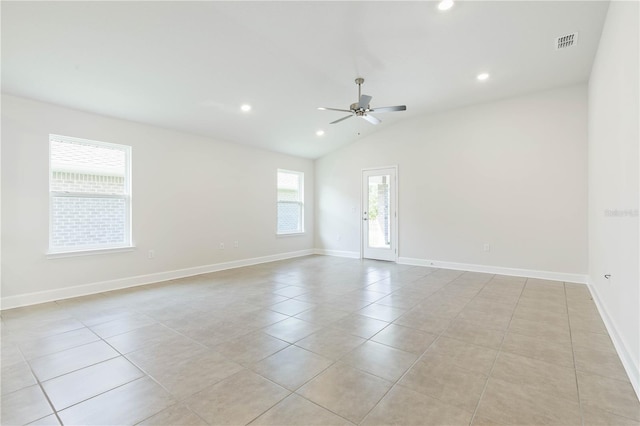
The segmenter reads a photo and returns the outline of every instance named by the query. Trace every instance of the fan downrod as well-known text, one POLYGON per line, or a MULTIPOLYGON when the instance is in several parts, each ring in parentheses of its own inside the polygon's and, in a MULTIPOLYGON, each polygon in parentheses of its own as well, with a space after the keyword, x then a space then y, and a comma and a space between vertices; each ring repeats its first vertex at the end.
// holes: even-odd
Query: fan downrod
MULTIPOLYGON (((359 106, 359 102, 357 102, 350 105, 350 109, 353 111, 356 116, 363 116, 368 109, 369 108, 368 104, 366 108, 362 108, 359 106)), ((358 99, 361 99, 361 86, 364 82, 364 78, 360 77, 359 77, 355 79, 355 82, 358 86, 358 99)))
MULTIPOLYGON (((364 82, 364 78, 360 77, 359 77, 355 79, 355 82, 358 86, 358 99, 362 98, 361 97, 361 86, 364 82)), ((353 110, 353 105, 352 108, 353 110)))

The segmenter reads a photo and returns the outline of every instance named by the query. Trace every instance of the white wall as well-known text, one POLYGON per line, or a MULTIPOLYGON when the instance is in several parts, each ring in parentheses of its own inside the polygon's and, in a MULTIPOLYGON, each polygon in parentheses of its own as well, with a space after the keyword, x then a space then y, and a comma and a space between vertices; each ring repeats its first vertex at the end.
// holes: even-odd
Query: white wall
POLYGON ((588 146, 589 174, 589 276, 591 289, 597 300, 600 310, 637 393, 640 395, 640 327, 639 222, 638 216, 640 185, 639 180, 639 118, 640 114, 639 59, 639 2, 613 2, 610 5, 589 83, 589 141, 588 146), (610 280, 604 278, 605 273, 612 275, 610 280), (610 215, 615 212, 621 216, 610 215))
POLYGON ((303 236, 276 238, 276 169, 281 168, 305 172, 306 223, 313 224, 314 176, 313 161, 77 111, 11 96, 2 95, 2 292, 3 308, 107 289, 118 286, 138 284, 211 269, 209 265, 259 258, 264 260, 312 250, 314 238, 312 224, 303 236), (132 146, 133 239, 137 249, 131 252, 51 259, 46 258, 48 246, 48 137, 50 133, 128 145, 132 146), (147 252, 155 249, 155 259, 147 259, 147 252), (225 242, 226 250, 218 250, 219 242, 225 242), (239 248, 233 248, 233 241, 239 241, 239 248))
POLYGON ((580 85, 459 109, 402 122, 361 140, 316 161, 316 247, 326 250, 351 253, 360 251, 360 185, 362 168, 398 164, 399 170, 399 254, 401 261, 415 262, 436 260, 436 265, 456 264, 468 268, 481 264, 481 269, 518 273, 579 281, 585 281, 587 270, 587 91, 585 85, 580 85), (491 252, 483 252, 483 243, 490 243, 491 252))

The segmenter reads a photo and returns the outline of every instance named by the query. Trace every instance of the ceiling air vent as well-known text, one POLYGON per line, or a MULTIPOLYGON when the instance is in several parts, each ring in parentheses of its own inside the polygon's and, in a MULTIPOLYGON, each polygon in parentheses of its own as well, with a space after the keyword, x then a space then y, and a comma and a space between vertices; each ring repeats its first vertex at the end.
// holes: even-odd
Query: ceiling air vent
POLYGON ((574 33, 573 33, 557 37, 556 42, 556 50, 559 50, 569 48, 576 45, 578 40, 578 33, 576 32, 574 33))

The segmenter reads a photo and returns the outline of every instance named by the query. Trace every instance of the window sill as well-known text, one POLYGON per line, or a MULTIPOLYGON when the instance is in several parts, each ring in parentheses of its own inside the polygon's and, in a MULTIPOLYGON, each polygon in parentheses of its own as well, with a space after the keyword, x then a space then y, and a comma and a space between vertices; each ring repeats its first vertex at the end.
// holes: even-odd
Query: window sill
POLYGON ((125 252, 130 252, 135 250, 137 248, 134 246, 123 246, 121 247, 108 248, 100 249, 87 249, 74 251, 54 252, 49 252, 45 255, 47 259, 53 259, 70 257, 87 256, 95 255, 116 253, 125 252))
POLYGON ((287 233, 280 234, 276 234, 276 237, 279 238, 284 238, 300 236, 304 236, 305 234, 304 230, 303 232, 287 233))

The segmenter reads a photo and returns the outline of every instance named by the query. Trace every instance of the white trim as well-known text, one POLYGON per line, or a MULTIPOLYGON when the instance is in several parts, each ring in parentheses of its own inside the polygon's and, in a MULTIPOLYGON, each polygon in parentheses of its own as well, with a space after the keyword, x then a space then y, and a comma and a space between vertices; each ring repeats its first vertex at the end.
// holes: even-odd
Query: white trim
POLYGON ((70 198, 97 198, 112 199, 116 198, 126 200, 127 196, 126 194, 116 194, 94 193, 66 191, 49 191, 53 197, 61 198, 65 197, 70 198))
POLYGON ((582 274, 567 273, 524 269, 495 266, 471 264, 451 262, 432 260, 400 257, 397 263, 407 265, 432 267, 437 268, 494 274, 551 280, 583 284, 587 284, 587 274, 582 274))
POLYGON ((360 253, 356 251, 344 251, 334 250, 318 249, 314 249, 314 254, 318 255, 322 255, 340 257, 356 259, 360 259, 360 253))
POLYGON ((284 238, 293 237, 302 236, 306 235, 306 232, 292 232, 288 233, 276 234, 276 238, 284 238))
POLYGON ((128 252, 136 250, 136 246, 133 245, 129 246, 120 246, 109 248, 86 249, 65 251, 51 251, 45 254, 47 259, 51 259, 73 257, 106 254, 116 253, 123 252, 128 252))
POLYGON ((595 286, 591 285, 591 280, 589 280, 588 287, 594 301, 611 339, 625 369, 631 383, 639 400, 640 400, 640 369, 639 360, 634 359, 629 350, 627 345, 622 337, 618 332, 612 319, 601 300, 595 286))
POLYGON ((397 164, 395 165, 384 166, 380 166, 363 168, 362 167, 361 171, 372 171, 381 169, 385 169, 396 168, 396 170, 398 166, 397 164))
POLYGON ((310 249, 234 261, 162 272, 99 282, 64 288, 24 294, 2 298, 0 303, 2 310, 88 295, 165 281, 219 271, 270 262, 305 256, 314 254, 314 250, 310 249))

